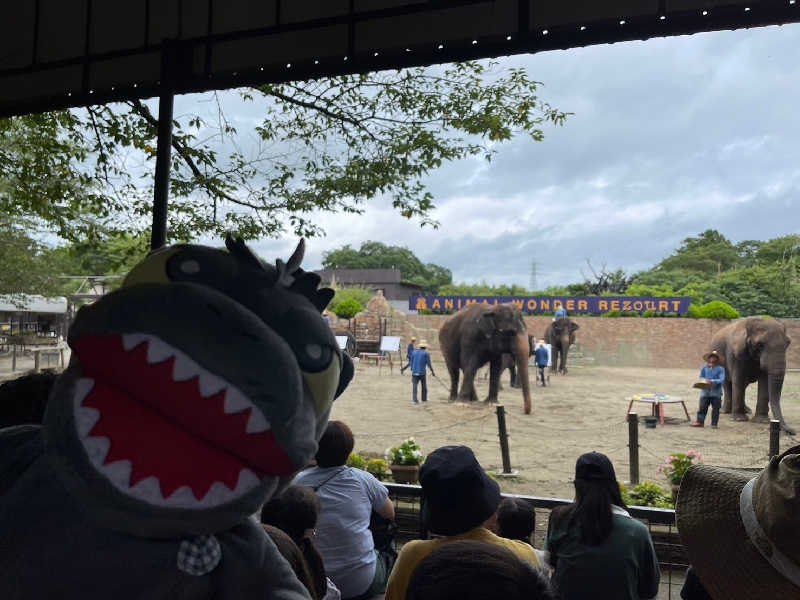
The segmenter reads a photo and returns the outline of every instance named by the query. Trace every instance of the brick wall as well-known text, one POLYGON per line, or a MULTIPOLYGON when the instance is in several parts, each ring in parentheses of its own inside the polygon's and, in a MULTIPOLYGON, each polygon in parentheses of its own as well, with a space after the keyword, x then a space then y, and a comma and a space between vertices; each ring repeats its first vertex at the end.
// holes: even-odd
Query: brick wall
MULTIPOLYGON (((712 335, 728 322, 705 319, 671 318, 623 318, 573 317, 580 328, 576 333, 576 343, 580 352, 595 365, 610 366, 631 366, 677 368, 692 368, 697 367, 712 335)), ((384 299, 375 296, 366 311, 355 317, 357 339, 377 339, 382 335, 396 335, 403 338, 402 347, 411 336, 428 341, 433 360, 441 360, 438 345, 438 329, 449 316, 443 315, 407 315, 391 309, 384 299)), ((788 368, 800 368, 800 320, 786 320, 787 332, 793 342, 789 347, 788 368)), ((538 337, 542 336, 553 317, 524 317, 529 332, 538 337)), ((345 328, 346 322, 333 323, 335 328, 345 328)))

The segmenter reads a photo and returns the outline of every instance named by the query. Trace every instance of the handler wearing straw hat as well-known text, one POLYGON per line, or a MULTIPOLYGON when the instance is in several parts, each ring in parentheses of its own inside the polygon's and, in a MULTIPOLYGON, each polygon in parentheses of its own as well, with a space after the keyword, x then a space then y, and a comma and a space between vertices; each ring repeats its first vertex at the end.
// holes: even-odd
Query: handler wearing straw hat
POLYGON ((417 394, 417 389, 419 382, 421 384, 422 403, 427 403, 427 393, 426 368, 430 369, 432 376, 436 377, 432 367, 430 356, 427 351, 428 344, 425 339, 420 341, 418 349, 414 350, 411 357, 412 383, 412 401, 414 405, 418 405, 417 394))
POLYGON ((720 356, 716 350, 711 351, 702 357, 708 363, 701 369, 700 377, 703 382, 703 388, 700 397, 699 409, 697 415, 697 421, 691 425, 694 427, 703 427, 709 406, 712 407, 711 427, 715 429, 718 427, 719 414, 722 400, 722 386, 725 380, 726 375, 724 367, 719 365, 720 356))
POLYGON ((715 599, 735 600, 800 599, 800 472, 800 446, 796 446, 773 458, 765 469, 757 473, 699 465, 692 466, 682 478, 676 508, 676 520, 681 540, 695 571, 707 592, 715 599))

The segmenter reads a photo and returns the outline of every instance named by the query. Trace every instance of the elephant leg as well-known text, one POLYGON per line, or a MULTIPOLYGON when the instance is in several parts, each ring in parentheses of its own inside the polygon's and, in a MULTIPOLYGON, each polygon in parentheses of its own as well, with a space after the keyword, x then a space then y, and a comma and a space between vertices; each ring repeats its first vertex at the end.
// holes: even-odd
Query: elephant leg
POLYGON ((745 401, 744 403, 746 383, 744 376, 736 372, 734 372, 731 379, 732 389, 732 418, 736 421, 745 421, 749 420, 745 410, 745 401))
POLYGON ((521 386, 517 378, 517 373, 516 368, 513 364, 509 366, 509 370, 511 375, 511 384, 510 384, 512 388, 520 388, 521 386))
POLYGON ((490 364, 489 389, 489 393, 485 400, 487 402, 493 403, 498 401, 498 394, 500 383, 500 379, 502 360, 499 356, 491 360, 490 364))
POLYGON ((478 369, 478 365, 477 365, 474 360, 467 362, 464 367, 463 380, 458 398, 458 400, 466 402, 472 402, 477 401, 477 395, 475 390, 474 381, 476 373, 478 369))
POLYGON ((723 384, 723 389, 724 395, 723 402, 720 413, 730 414, 732 411, 732 387, 731 380, 728 377, 723 384))
POLYGON ((551 348, 551 364, 550 369, 551 373, 558 373, 558 367, 559 353, 557 348, 554 344, 551 348))
POLYGON ((457 365, 447 365, 451 383, 449 397, 449 401, 455 401, 457 397, 458 393, 459 374, 460 370, 457 365))
POLYGON ((768 423, 770 419, 769 414, 769 396, 768 377, 766 373, 762 373, 759 377, 757 385, 758 387, 758 396, 755 414, 751 419, 752 421, 762 423, 768 423))

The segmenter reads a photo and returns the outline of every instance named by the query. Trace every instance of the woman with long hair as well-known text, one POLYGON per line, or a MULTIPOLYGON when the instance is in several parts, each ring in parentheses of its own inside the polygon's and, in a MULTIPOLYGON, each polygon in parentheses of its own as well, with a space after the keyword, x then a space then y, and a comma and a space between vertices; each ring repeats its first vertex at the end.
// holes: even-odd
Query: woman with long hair
POLYGON ((572 504, 552 510, 545 547, 550 556, 549 561, 554 570, 553 581, 562 600, 612 598, 623 600, 642 600, 657 597, 660 574, 657 559, 647 527, 630 516, 622 499, 612 463, 604 454, 594 452, 583 455, 577 460, 575 474, 575 500, 572 504))

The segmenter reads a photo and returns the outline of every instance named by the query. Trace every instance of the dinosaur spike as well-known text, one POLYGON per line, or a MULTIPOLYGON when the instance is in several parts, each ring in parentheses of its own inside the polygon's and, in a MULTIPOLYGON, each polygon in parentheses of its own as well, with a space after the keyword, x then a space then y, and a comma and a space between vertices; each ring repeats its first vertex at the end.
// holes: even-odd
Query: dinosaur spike
POLYGON ((287 270, 289 274, 291 274, 298 269, 299 269, 303 259, 305 250, 305 241, 301 238, 295 250, 289 259, 287 263, 287 270))

